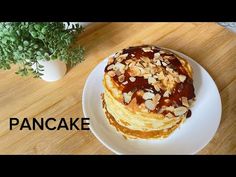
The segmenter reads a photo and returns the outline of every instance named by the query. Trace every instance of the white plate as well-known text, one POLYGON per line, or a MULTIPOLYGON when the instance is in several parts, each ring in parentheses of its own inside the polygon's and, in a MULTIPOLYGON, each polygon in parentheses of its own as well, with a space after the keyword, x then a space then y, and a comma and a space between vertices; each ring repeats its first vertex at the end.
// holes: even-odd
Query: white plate
POLYGON ((195 154, 208 144, 215 134, 220 122, 222 109, 220 95, 214 81, 205 69, 192 59, 184 54, 175 51, 174 52, 187 60, 191 65, 193 69, 193 78, 196 97, 196 101, 193 107, 191 109, 193 115, 189 118, 176 130, 167 138, 162 140, 126 140, 108 122, 102 109, 101 94, 104 91, 102 81, 105 67, 107 63, 107 58, 97 65, 88 77, 84 87, 82 99, 82 103, 84 116, 90 118, 90 129, 100 142, 104 144, 110 150, 117 154, 195 154))

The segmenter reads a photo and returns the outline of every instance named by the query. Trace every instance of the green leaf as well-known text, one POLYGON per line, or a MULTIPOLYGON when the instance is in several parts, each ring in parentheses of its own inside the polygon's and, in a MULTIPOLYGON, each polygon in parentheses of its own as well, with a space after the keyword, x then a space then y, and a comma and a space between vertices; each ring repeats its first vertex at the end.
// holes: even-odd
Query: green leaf
POLYGON ((41 56, 42 55, 40 51, 38 51, 35 53, 39 56, 41 56))
POLYGON ((38 60, 39 60, 43 59, 39 56, 36 56, 37 61, 38 60))
POLYGON ((39 47, 36 43, 34 46, 34 49, 37 49, 39 47))
POLYGON ((45 57, 49 57, 49 53, 45 52, 44 55, 45 57))
POLYGON ((3 44, 7 44, 7 38, 3 38, 2 41, 3 44))
POLYGON ((11 42, 15 42, 16 40, 16 38, 12 37, 10 37, 11 42))
POLYGON ((40 34, 39 34, 38 38, 41 40, 45 39, 44 35, 40 34))
POLYGON ((18 46, 18 50, 21 51, 23 50, 23 48, 20 44, 20 46, 18 46))
POLYGON ((24 46, 28 46, 29 44, 29 42, 28 41, 24 41, 23 44, 24 46))
POLYGON ((34 27, 36 30, 40 31, 41 30, 41 26, 39 24, 35 24, 34 27))
POLYGON ((16 30, 17 35, 20 36, 21 34, 19 30, 16 30))
POLYGON ((34 31, 32 31, 31 34, 35 39, 37 37, 37 33, 34 31))
POLYGON ((42 28, 41 32, 44 34, 46 34, 47 30, 47 26, 46 26, 42 28))
POLYGON ((7 28, 4 28, 3 31, 4 34, 7 34, 8 32, 7 28))
POLYGON ((39 64, 38 67, 40 68, 44 68, 44 66, 39 64))

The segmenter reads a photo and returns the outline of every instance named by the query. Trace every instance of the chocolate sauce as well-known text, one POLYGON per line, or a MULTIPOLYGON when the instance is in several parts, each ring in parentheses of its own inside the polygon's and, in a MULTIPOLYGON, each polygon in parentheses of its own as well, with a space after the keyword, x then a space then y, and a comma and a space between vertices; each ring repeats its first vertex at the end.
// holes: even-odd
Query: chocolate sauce
MULTIPOLYGON (((186 77, 185 81, 180 83, 177 83, 173 89, 171 95, 167 98, 163 97, 163 95, 165 91, 161 89, 158 93, 152 85, 148 83, 148 80, 143 77, 134 77, 137 79, 133 82, 129 81, 130 76, 127 70, 124 72, 125 80, 129 82, 125 85, 122 85, 118 80, 118 76, 114 76, 113 79, 120 87, 122 91, 122 93, 127 93, 131 91, 133 92, 132 99, 136 98, 136 101, 138 105, 139 105, 145 102, 145 100, 139 95, 136 93, 140 90, 150 90, 155 94, 159 93, 161 95, 161 99, 159 100, 159 104, 156 105, 156 110, 155 108, 154 112, 158 112, 159 109, 163 106, 175 106, 173 107, 183 106, 182 103, 181 98, 186 96, 189 100, 195 97, 193 83, 193 81, 191 77, 189 77, 188 73, 182 65, 181 63, 176 56, 168 51, 167 53, 161 54, 161 57, 169 56, 168 61, 170 62, 167 67, 171 68, 179 74, 185 75, 186 77)), ((146 46, 131 47, 122 51, 122 54, 128 54, 128 56, 121 63, 125 64, 125 61, 132 58, 139 59, 142 57, 148 57, 149 59, 153 59, 154 57, 154 53, 158 53, 161 49, 157 47, 144 45, 146 46), (145 47, 152 47, 152 51, 145 52, 141 49, 145 47)), ((187 117, 191 116, 191 111, 189 110, 187 114, 187 117)), ((107 68, 109 65, 107 65, 106 69, 105 67, 105 72, 108 72, 107 68)), ((114 64, 116 63, 115 59, 114 62, 110 64, 114 64)), ((169 112, 165 112, 166 115, 169 112)))
MULTIPOLYGON (((160 51, 160 48, 156 47, 155 48, 154 50, 153 48, 153 52, 144 52, 142 49, 142 48, 149 47, 151 46, 145 45, 141 46, 135 47, 129 47, 128 49, 124 49, 122 53, 123 54, 128 54, 128 57, 125 59, 127 60, 131 58, 132 57, 131 54, 133 54, 136 59, 140 59, 142 57, 147 57, 151 59, 155 58, 154 57, 154 53, 156 53, 160 51)), ((124 62, 125 61, 121 62, 124 63, 124 62)))
POLYGON ((187 116, 187 118, 191 117, 191 113, 192 115, 191 110, 188 110, 186 118, 187 116))

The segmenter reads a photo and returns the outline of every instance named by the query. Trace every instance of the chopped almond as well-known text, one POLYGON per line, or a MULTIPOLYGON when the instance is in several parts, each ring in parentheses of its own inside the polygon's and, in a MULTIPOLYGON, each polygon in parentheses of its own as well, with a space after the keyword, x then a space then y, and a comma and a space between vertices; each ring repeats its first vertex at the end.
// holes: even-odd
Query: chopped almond
POLYGON ((174 109, 174 113, 176 116, 180 116, 187 112, 189 110, 185 107, 179 107, 174 109))
POLYGON ((183 106, 189 107, 189 105, 187 97, 182 97, 182 102, 183 106))
POLYGON ((150 47, 146 47, 141 49, 145 52, 153 52, 153 49, 152 51, 150 47))
POLYGON ((119 83, 120 82, 123 82, 125 80, 125 76, 124 75, 120 75, 118 78, 119 83))
POLYGON ((153 102, 154 101, 148 100, 146 100, 145 103, 146 108, 152 111, 153 110, 154 110, 156 106, 155 105, 153 102))
POLYGON ((145 92, 143 95, 143 99, 145 100, 152 99, 155 95, 153 93, 149 92, 145 92))
POLYGON ((131 101, 132 95, 134 93, 130 92, 127 92, 129 93, 123 93, 124 102, 127 103, 129 103, 131 101))
POLYGON ((114 64, 112 64, 108 66, 107 69, 108 70, 112 70, 114 66, 114 64))
POLYGON ((155 53, 154 56, 155 59, 158 59, 160 57, 160 53, 155 53))
POLYGON ((154 104, 157 105, 158 104, 161 97, 161 95, 160 94, 156 94, 152 99, 154 104))
POLYGON ((130 77, 129 79, 131 82, 135 82, 136 78, 134 77, 130 77))
POLYGON ((182 82, 184 82, 186 78, 186 76, 184 75, 179 75, 179 80, 182 82))
POLYGON ((169 90, 166 90, 164 94, 163 93, 163 97, 169 97, 170 93, 171 94, 169 90))
POLYGON ((155 78, 153 77, 148 77, 148 82, 149 84, 153 84, 157 82, 155 78))
POLYGON ((128 81, 126 81, 121 84, 125 85, 128 84, 128 81))
POLYGON ((116 71, 109 71, 108 74, 110 77, 114 77, 116 75, 115 72, 116 71))
POLYGON ((174 117, 173 114, 171 114, 170 112, 165 115, 167 118, 170 118, 174 117))

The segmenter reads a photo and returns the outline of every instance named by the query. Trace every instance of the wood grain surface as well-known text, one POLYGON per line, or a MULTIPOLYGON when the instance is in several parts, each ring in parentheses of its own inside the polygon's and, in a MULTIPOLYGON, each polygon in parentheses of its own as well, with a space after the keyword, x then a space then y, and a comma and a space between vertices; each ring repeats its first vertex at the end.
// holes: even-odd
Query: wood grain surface
POLYGON ((148 44, 152 44, 173 49, 181 52, 193 58, 207 70, 215 81, 220 92, 223 106, 223 111, 220 126, 214 137, 208 145, 198 153, 201 154, 236 154, 236 66, 236 34, 231 32, 215 23, 93 23, 87 27, 85 32, 78 39, 78 43, 83 45, 86 48, 85 61, 70 69, 63 79, 53 83, 49 83, 39 79, 34 79, 30 77, 24 78, 14 74, 16 68, 13 66, 12 70, 8 71, 0 71, 0 154, 114 154, 103 146, 90 131, 69 131, 63 130, 59 131, 39 130, 32 131, 26 130, 20 131, 18 126, 9 132, 9 117, 17 117, 22 120, 25 116, 31 119, 34 117, 53 117, 58 118, 83 117, 82 106, 81 100, 83 87, 87 77, 94 67, 107 56, 119 50, 133 45, 148 44))

